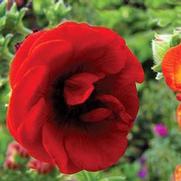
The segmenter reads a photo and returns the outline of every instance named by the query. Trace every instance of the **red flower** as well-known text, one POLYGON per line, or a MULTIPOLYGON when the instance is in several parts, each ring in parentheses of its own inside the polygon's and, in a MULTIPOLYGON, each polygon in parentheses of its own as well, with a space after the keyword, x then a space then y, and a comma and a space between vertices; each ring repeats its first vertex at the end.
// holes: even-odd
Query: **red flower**
POLYGON ((178 45, 169 49, 166 53, 163 59, 162 65, 162 69, 165 80, 167 84, 173 91, 177 92, 181 92, 181 44, 178 45))
POLYGON ((93 171, 104 169, 114 164, 124 153, 127 146, 127 135, 131 128, 138 110, 138 100, 135 82, 143 82, 143 71, 141 65, 126 45, 124 40, 111 30, 101 27, 95 27, 85 24, 79 24, 71 22, 61 24, 56 28, 31 34, 21 45, 16 54, 11 67, 10 74, 10 82, 12 89, 12 93, 9 106, 7 122, 10 131, 17 141, 25 147, 33 157, 42 161, 57 165, 63 173, 74 173, 84 169, 86 170, 93 171))

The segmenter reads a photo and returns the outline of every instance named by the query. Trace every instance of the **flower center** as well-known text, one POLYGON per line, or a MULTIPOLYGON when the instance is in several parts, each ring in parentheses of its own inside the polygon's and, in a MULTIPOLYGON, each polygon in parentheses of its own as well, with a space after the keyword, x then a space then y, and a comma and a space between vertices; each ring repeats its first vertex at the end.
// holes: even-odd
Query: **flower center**
POLYGON ((100 101, 96 99, 95 98, 96 92, 95 88, 91 94, 85 102, 79 104, 73 105, 71 105, 67 104, 64 94, 65 81, 66 81, 68 76, 66 76, 64 77, 59 78, 54 82, 53 87, 53 89, 51 97, 53 108, 55 115, 54 119, 58 124, 69 125, 83 126, 88 123, 81 120, 80 117, 82 115, 96 108, 104 107, 104 104, 100 101))

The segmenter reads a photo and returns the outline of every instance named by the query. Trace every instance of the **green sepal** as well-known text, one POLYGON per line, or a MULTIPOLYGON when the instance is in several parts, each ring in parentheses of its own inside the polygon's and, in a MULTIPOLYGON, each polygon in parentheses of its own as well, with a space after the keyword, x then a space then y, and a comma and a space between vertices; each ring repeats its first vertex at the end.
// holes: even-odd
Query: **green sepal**
POLYGON ((166 52, 170 47, 170 43, 172 36, 171 34, 161 35, 156 34, 155 37, 154 41, 153 39, 152 42, 152 47, 153 57, 155 64, 160 64, 158 63, 162 62, 162 60, 166 52))
POLYGON ((158 72, 155 78, 157 80, 161 80, 163 77, 163 73, 159 72, 158 72))
POLYGON ((157 64, 153 66, 152 67, 151 69, 156 72, 161 72, 162 71, 161 64, 160 62, 159 64, 157 64))
POLYGON ((4 38, 1 34, 0 37, 0 48, 1 46, 0 51, 0 60, 4 59, 7 60, 11 60, 13 58, 13 54, 10 52, 8 47, 11 40, 13 36, 12 34, 7 34, 4 38))
POLYGON ((171 40, 170 45, 171 47, 176 46, 181 43, 181 27, 177 27, 174 31, 174 33, 171 40))

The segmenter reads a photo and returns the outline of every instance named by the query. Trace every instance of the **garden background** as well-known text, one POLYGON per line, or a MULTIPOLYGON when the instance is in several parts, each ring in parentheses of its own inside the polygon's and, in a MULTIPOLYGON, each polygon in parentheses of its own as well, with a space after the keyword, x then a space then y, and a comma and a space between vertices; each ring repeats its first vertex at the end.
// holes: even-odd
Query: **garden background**
POLYGON ((174 94, 165 84, 164 79, 156 80, 156 74, 151 68, 154 63, 153 57, 155 45, 153 39, 160 34, 172 33, 175 28, 181 26, 181 0, 64 0, 64 2, 60 0, 35 0, 31 1, 21 0, 0 0, 0 181, 14 181, 18 180, 25 181, 37 181, 41 180, 48 181, 52 180, 59 181, 69 180, 73 181, 119 181, 123 180, 130 181, 166 181, 171 179, 177 165, 181 164, 181 131, 176 120, 175 112, 178 104, 174 94), (5 121, 9 95, 8 76, 9 65, 18 45, 30 32, 52 27, 65 20, 72 20, 80 22, 87 22, 93 25, 101 25, 112 29, 120 34, 126 41, 128 45, 142 63, 145 73, 145 80, 143 84, 138 86, 140 101, 140 110, 131 133, 128 135, 129 145, 124 157, 114 166, 105 171, 93 173, 83 172, 73 175, 66 176, 60 173, 55 169, 47 174, 42 174, 34 170, 27 168, 28 159, 16 156, 15 161, 19 163, 21 167, 15 170, 5 168, 4 163, 6 158, 8 144, 13 140, 6 127, 5 121), (152 50, 152 42, 153 44, 153 53, 152 50))

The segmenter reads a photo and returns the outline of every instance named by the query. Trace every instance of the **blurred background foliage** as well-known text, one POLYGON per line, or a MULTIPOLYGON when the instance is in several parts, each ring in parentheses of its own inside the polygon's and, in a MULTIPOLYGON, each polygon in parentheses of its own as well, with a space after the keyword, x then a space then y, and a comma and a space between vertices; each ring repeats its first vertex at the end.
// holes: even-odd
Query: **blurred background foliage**
POLYGON ((20 179, 23 181, 36 180, 45 180, 95 181, 118 181, 122 180, 133 181, 139 181, 143 180, 148 181, 165 181, 170 179, 176 165, 181 163, 181 133, 175 120, 175 111, 177 104, 174 94, 168 89, 163 80, 159 82, 155 80, 155 73, 150 69, 153 65, 153 61, 151 43, 155 34, 168 33, 172 32, 175 27, 181 26, 181 1, 177 0, 63 0, 0 0, 0 177, 2 181, 14 181, 20 179), (103 172, 90 173, 86 172, 80 172, 79 174, 67 176, 60 174, 55 170, 49 174, 45 175, 41 175, 24 167, 15 171, 4 169, 3 164, 5 157, 8 143, 12 140, 5 126, 5 118, 9 95, 8 76, 9 64, 20 43, 29 33, 45 28, 50 28, 65 20, 73 20, 81 22, 87 22, 93 25, 98 25, 105 26, 114 30, 124 37, 128 45, 136 55, 142 63, 145 71, 145 80, 144 84, 138 87, 140 99, 140 110, 132 132, 128 135, 129 143, 128 149, 124 157, 120 160, 118 164, 103 172), (168 135, 166 136, 155 134, 154 127, 159 123, 163 123, 168 131, 168 135))

